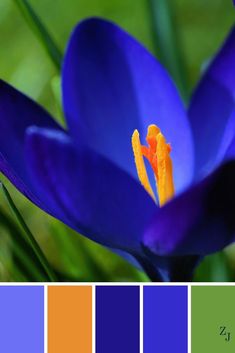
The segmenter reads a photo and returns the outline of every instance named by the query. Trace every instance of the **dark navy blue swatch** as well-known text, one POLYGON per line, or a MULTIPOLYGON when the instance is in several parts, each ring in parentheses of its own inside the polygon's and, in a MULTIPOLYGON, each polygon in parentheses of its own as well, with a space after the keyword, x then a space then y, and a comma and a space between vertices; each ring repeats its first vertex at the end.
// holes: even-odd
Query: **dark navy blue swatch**
POLYGON ((135 286, 96 286, 96 353, 139 353, 139 287, 135 286))

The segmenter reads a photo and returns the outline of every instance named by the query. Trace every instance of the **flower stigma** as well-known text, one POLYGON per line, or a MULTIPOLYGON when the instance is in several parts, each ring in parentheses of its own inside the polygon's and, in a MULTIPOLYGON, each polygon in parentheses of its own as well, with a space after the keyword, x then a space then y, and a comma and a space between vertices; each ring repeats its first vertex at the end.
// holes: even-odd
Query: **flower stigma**
POLYGON ((171 148, 170 144, 166 143, 166 140, 160 129, 155 125, 149 125, 147 134, 146 139, 148 146, 141 145, 140 138, 138 130, 135 130, 132 136, 132 145, 137 173, 140 181, 142 185, 154 200, 156 203, 156 197, 153 190, 149 180, 144 160, 144 156, 147 159, 153 171, 155 177, 156 187, 157 192, 160 206, 164 205, 168 201, 174 196, 173 164, 170 156, 171 148))

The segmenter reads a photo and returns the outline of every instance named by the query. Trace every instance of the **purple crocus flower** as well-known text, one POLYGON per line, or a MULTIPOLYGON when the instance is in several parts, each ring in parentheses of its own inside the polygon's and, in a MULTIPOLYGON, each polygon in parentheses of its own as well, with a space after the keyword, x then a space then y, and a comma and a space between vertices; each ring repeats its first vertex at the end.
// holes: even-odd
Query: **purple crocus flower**
POLYGON ((88 19, 78 25, 71 36, 65 56, 62 75, 63 103, 68 129, 64 130, 41 107, 6 83, 0 82, 0 167, 2 172, 25 196, 42 209, 87 237, 124 255, 137 259, 145 271, 155 280, 183 281, 191 279, 195 265, 206 255, 220 250, 235 240, 235 65, 235 33, 234 29, 204 75, 193 96, 187 113, 173 83, 164 69, 152 55, 134 39, 114 24, 100 19, 88 19), (147 146, 140 145, 148 131, 147 146), (146 169, 144 162, 145 157, 152 168, 146 169), (156 180, 158 193, 153 189, 156 180))

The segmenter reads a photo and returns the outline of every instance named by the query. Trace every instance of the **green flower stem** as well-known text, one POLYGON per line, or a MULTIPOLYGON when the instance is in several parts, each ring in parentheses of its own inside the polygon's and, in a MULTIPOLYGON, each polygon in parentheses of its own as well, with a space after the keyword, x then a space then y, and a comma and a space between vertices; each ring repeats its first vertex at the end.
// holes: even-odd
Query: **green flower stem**
POLYGON ((33 250, 39 261, 47 274, 48 278, 51 282, 55 282, 58 280, 57 279, 46 258, 41 249, 30 230, 24 220, 16 206, 13 201, 8 191, 5 186, 1 182, 1 186, 4 194, 11 209, 16 217, 18 221, 25 233, 27 237, 27 239, 33 250))
POLYGON ((174 11, 173 7, 172 0, 148 0, 151 23, 153 38, 157 56, 162 63, 167 69, 174 79, 185 102, 188 102, 189 92, 188 83, 186 78, 185 65, 183 58, 181 47, 181 43, 177 29, 177 26, 174 22, 174 11))
POLYGON ((37 36, 46 50, 58 70, 59 71, 60 71, 62 60, 62 54, 55 43, 55 42, 52 38, 47 29, 35 12, 32 7, 27 0, 14 0, 15 2, 22 14, 28 24, 37 36))

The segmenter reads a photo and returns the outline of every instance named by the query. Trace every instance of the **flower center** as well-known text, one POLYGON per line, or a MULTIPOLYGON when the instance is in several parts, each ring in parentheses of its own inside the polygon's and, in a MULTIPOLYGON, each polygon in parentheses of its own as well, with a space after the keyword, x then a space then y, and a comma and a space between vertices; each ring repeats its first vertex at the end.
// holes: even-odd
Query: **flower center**
POLYGON ((148 160, 154 173, 159 201, 159 205, 162 206, 163 205, 174 196, 174 191, 173 170, 172 161, 170 155, 171 150, 171 146, 166 142, 165 138, 158 127, 155 125, 149 125, 147 134, 146 139, 148 146, 141 145, 139 133, 136 129, 132 136, 132 144, 137 172, 140 181, 142 185, 154 200, 156 203, 156 198, 150 183, 149 180, 144 161, 144 157, 148 160))

